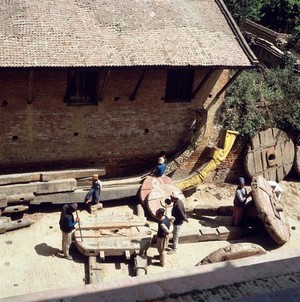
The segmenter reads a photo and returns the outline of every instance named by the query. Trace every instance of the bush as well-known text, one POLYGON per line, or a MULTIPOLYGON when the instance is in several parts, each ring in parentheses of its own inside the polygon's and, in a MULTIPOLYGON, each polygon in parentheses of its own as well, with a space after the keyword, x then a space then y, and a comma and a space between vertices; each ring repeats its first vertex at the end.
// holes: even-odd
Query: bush
POLYGON ((264 130, 270 127, 280 128, 288 133, 300 134, 300 80, 299 75, 295 74, 291 63, 286 68, 282 69, 245 71, 239 77, 228 89, 221 111, 221 120, 225 128, 238 131, 242 137, 252 138, 257 132, 264 130))

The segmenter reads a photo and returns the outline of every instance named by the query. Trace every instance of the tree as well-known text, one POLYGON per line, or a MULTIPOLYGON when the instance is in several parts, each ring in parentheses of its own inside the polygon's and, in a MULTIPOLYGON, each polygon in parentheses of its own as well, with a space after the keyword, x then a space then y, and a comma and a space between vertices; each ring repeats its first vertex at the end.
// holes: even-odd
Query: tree
POLYGON ((266 129, 270 127, 276 127, 292 134, 300 135, 300 76, 294 72, 293 65, 289 63, 284 69, 276 69, 270 70, 244 71, 240 76, 229 88, 223 105, 221 111, 221 121, 226 129, 230 129, 238 131, 242 136, 250 138, 258 132, 266 129))

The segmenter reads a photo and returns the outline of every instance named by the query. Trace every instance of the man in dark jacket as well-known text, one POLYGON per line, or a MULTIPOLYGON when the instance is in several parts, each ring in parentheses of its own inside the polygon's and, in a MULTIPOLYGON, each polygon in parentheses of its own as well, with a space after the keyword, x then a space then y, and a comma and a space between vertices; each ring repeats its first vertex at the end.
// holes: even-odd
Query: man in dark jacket
POLYGON ((251 192, 247 194, 247 190, 245 187, 245 180, 243 177, 239 177, 238 180, 238 187, 236 188, 234 200, 234 206, 232 218, 232 225, 235 226, 240 226, 242 222, 243 218, 244 210, 246 204, 247 198, 251 196, 252 194, 251 192))
POLYGON ((77 206, 76 202, 71 204, 65 204, 62 209, 60 217, 59 226, 60 224, 60 229, 62 232, 62 250, 65 258, 69 260, 73 260, 73 259, 69 254, 69 250, 72 240, 72 232, 75 228, 75 224, 80 221, 79 217, 74 218, 73 213, 77 210, 77 206))
POLYGON ((173 246, 172 250, 168 252, 168 254, 172 254, 176 253, 179 239, 179 235, 182 228, 183 222, 189 222, 186 213, 183 202, 179 199, 179 193, 177 192, 173 192, 170 196, 171 202, 173 202, 173 206, 171 214, 175 219, 174 221, 173 234, 173 246))
POLYGON ((168 217, 164 215, 165 211, 165 209, 163 208, 159 208, 156 212, 156 217, 158 220, 157 242, 157 248, 159 255, 160 261, 160 265, 163 267, 165 264, 165 250, 168 245, 169 241, 169 234, 171 233, 170 229, 171 225, 171 221, 168 217))

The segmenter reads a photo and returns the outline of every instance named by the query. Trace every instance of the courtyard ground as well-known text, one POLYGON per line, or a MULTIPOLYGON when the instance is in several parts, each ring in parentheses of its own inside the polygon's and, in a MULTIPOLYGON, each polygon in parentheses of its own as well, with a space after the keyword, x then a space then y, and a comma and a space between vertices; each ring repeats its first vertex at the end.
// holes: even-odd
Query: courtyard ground
MULTIPOLYGON (((78 287, 88 283, 88 262, 86 257, 82 255, 73 246, 71 250, 74 261, 70 261, 56 256, 56 252, 61 248, 61 234, 58 224, 61 206, 41 205, 30 209, 24 216, 35 221, 30 227, 4 233, 0 237, 0 269, 1 273, 0 298, 11 297, 44 291, 78 287)), ((250 242, 259 244, 270 253, 277 253, 291 251, 299 248, 300 236, 300 180, 286 180, 279 183, 283 189, 281 200, 291 228, 291 238, 286 244, 279 246, 262 230, 261 234, 251 237, 245 237, 238 242, 250 242)), ((148 256, 150 260, 148 268, 148 275, 160 274, 177 270, 190 270, 201 260, 214 250, 229 245, 229 241, 211 241, 187 244, 181 244, 177 254, 168 256, 166 265, 164 269, 150 262, 157 253, 155 246, 151 246, 148 251, 148 256)), ((192 195, 187 198, 186 202, 189 207, 200 204, 221 205, 231 205, 236 185, 230 184, 202 183, 192 195)), ((119 257, 107 257, 103 265, 103 282, 113 284, 120 280, 135 275, 132 269, 133 263, 119 257)), ((202 225, 213 226, 230 224, 230 217, 205 217, 201 219, 190 217, 190 224, 185 224, 184 228, 193 228, 202 225)), ((134 204, 107 203, 104 204, 103 212, 133 213, 135 208, 134 204)), ((83 207, 78 214, 82 220, 90 215, 83 207)), ((157 228, 156 222, 149 218, 149 222, 154 234, 157 228)))

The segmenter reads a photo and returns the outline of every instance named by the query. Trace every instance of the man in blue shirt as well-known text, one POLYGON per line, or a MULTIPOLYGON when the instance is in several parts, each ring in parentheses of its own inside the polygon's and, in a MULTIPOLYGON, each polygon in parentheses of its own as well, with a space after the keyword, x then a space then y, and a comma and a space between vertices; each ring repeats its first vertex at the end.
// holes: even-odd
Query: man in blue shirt
POLYGON ((152 171, 153 176, 157 176, 158 177, 162 176, 165 172, 166 168, 165 159, 163 157, 159 157, 158 161, 158 165, 154 168, 153 173, 152 171))

